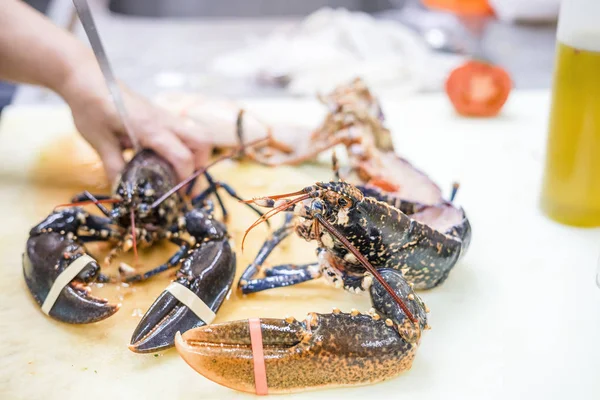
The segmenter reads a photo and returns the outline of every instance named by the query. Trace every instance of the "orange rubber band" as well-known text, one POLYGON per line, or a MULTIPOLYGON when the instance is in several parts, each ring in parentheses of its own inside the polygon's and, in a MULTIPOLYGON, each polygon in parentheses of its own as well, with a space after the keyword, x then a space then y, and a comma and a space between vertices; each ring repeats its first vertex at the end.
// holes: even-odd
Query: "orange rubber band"
POLYGON ((263 346, 261 323, 259 318, 253 318, 248 320, 253 358, 254 369, 255 387, 256 395, 267 395, 268 391, 266 371, 263 346))

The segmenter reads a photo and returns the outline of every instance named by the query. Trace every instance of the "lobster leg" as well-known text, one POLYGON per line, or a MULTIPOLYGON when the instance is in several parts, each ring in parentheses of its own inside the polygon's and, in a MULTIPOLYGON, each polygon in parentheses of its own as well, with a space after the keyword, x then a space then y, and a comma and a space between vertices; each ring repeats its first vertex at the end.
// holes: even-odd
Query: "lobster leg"
POLYGON ((266 161, 256 160, 268 166, 273 167, 283 165, 296 166, 314 159, 318 157, 322 153, 335 147, 341 144, 347 147, 351 146, 353 144, 360 142, 360 140, 346 135, 341 135, 337 137, 330 138, 323 142, 311 143, 311 149, 306 149, 300 153, 279 161, 266 160, 266 161))
MULTIPOLYGON (((222 188, 232 197, 244 203, 244 199, 239 196, 231 186, 221 181, 215 181, 214 183, 216 188, 222 188)), ((260 217, 264 214, 261 211, 250 204, 247 204, 250 208, 256 212, 260 217)))
POLYGON ((196 183, 198 179, 198 177, 196 176, 189 182, 188 186, 185 191, 186 196, 190 196, 196 183))
POLYGON ((110 240, 121 235, 119 232, 115 230, 110 226, 111 222, 108 218, 87 214, 85 224, 79 227, 79 239, 86 242, 103 241, 110 240))
MULTIPOLYGON (((425 306, 410 286, 396 270, 384 269, 381 273, 397 295, 405 299, 409 310, 418 320, 414 325, 381 284, 375 280, 370 289, 374 309, 367 314, 362 314, 355 310, 350 313, 343 313, 336 309, 330 314, 309 313, 305 321, 298 321, 293 318, 260 320, 266 379, 269 394, 294 392, 318 388, 369 384, 388 379, 410 369, 420 341, 422 330, 426 328, 427 319, 425 306)), ((256 391, 253 345, 249 321, 243 320, 207 326, 191 330, 176 338, 176 346, 180 355, 192 368, 209 379, 236 390, 251 392, 256 391)))
POLYGON ((253 279, 245 282, 241 288, 242 294, 248 294, 266 290, 294 285, 318 278, 321 276, 319 268, 319 263, 312 263, 299 266, 293 266, 289 264, 277 266, 267 270, 265 278, 257 279, 253 279))
POLYGON ((301 265, 289 264, 284 264, 276 266, 265 268, 264 272, 266 277, 277 276, 283 276, 294 275, 303 272, 319 263, 309 263, 301 265))
POLYGON ((245 111, 241 109, 238 114, 236 122, 236 134, 240 150, 237 158, 246 157, 262 164, 269 165, 269 162, 264 159, 269 158, 274 151, 287 155, 292 154, 293 150, 290 146, 273 138, 270 127, 267 130, 268 140, 265 140, 265 143, 259 146, 247 146, 247 142, 245 141, 244 122, 245 111))
MULTIPOLYGON (((221 181, 216 181, 218 182, 215 182, 217 188, 222 188, 232 197, 242 202, 260 216, 264 215, 263 214, 259 209, 255 207, 251 204, 245 203, 243 198, 240 197, 234 190, 231 186, 221 181)), ((270 222, 266 221, 267 224, 270 228, 270 222)))
POLYGON ((180 246, 180 249, 165 263, 157 267, 145 272, 141 274, 128 275, 124 281, 128 283, 144 281, 154 276, 167 270, 178 266, 185 257, 192 246, 186 241, 182 239, 178 238, 171 238, 170 241, 180 246))
MULTIPOLYGON (((92 200, 92 198, 90 198, 90 192, 86 191, 83 192, 78 194, 72 197, 71 201, 74 202, 79 202, 88 200, 92 200)), ((112 196, 108 195, 93 195, 91 196, 97 200, 107 200, 112 198, 112 196)))
POLYGON ((293 214, 287 213, 283 225, 279 228, 264 242, 255 259, 246 269, 242 274, 238 283, 238 287, 244 292, 244 288, 248 281, 250 280, 258 274, 260 268, 277 245, 292 233, 294 227, 292 222, 293 218, 293 214))
MULTIPOLYGON (((227 222, 229 218, 228 212, 221 197, 218 192, 218 187, 215 182, 211 175, 207 172, 204 173, 204 174, 209 184, 210 193, 214 194, 217 200, 222 211, 222 215, 223 221, 227 222)), ((196 198, 196 205, 198 200, 196 198)), ((191 203, 194 204, 194 202, 191 203)))
POLYGON ((449 197, 449 201, 450 203, 454 202, 456 196, 460 187, 459 183, 455 182, 452 186, 451 193, 449 197))
POLYGON ((237 116, 236 121, 236 134, 238 142, 240 147, 239 158, 243 158, 246 154, 246 150, 244 144, 244 135, 243 122, 245 111, 244 109, 240 109, 237 116))
MULTIPOLYGON (((193 206, 202 205, 206 199, 209 195, 214 194, 217 200, 222 211, 224 221, 227 221, 229 215, 227 210, 218 192, 218 188, 223 188, 230 196, 240 201, 244 201, 235 191, 231 186, 223 182, 219 181, 215 181, 209 173, 205 172, 204 174, 210 186, 191 200, 193 206)), ((246 204, 247 206, 260 216, 264 214, 258 209, 250 204, 246 204)))

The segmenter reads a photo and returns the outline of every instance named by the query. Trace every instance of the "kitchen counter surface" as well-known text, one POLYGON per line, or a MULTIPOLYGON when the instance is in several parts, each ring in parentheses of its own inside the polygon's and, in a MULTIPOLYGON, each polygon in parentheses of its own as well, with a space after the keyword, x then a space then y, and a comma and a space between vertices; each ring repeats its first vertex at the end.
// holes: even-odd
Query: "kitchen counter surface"
MULTIPOLYGON (((543 216, 538 206, 548 109, 549 92, 515 91, 498 119, 466 119, 455 116, 443 95, 427 95, 408 100, 381 99, 397 149, 449 192, 452 181, 462 183, 456 201, 465 209, 474 230, 470 248, 442 286, 420 294, 430 308, 431 331, 426 331, 411 370, 387 382, 363 387, 318 391, 280 397, 284 399, 322 399, 409 398, 413 400, 456 399, 600 399, 600 290, 595 283, 600 240, 600 229, 580 229, 558 225, 543 216)), ((28 295, 21 273, 21 255, 29 227, 77 190, 32 184, 31 175, 52 174, 51 163, 81 162, 79 169, 65 164, 55 174, 91 177, 82 167, 97 160, 87 149, 69 146, 77 139, 66 107, 9 108, 0 129, 0 158, 8 164, 0 168, 0 248, 0 332, 3 361, 0 365, 0 398, 67 398, 84 394, 86 399, 118 398, 239 399, 254 398, 219 386, 196 374, 172 351, 158 357, 134 355, 125 346, 137 320, 166 282, 159 282, 127 295, 117 316, 93 326, 71 327, 46 319, 28 295), (63 157, 65 150, 74 157, 63 157)), ((224 320, 262 316, 303 318, 307 311, 329 312, 334 305, 346 311, 353 307, 363 311, 369 308, 368 298, 328 288, 318 281, 239 299, 234 294, 219 317, 224 320)), ((224 170, 214 171, 216 177, 226 180, 245 196, 290 191, 320 177, 302 175, 300 170, 281 168, 253 174, 242 168, 227 175, 224 170)), ((290 123, 316 124, 322 117, 322 107, 314 101, 253 99, 243 103, 249 110, 290 123)), ((243 231, 257 217, 232 205, 235 242, 239 245, 243 231)), ((261 227, 250 235, 238 266, 241 270, 255 253, 266 231, 261 227)), ((314 247, 302 240, 291 241, 290 246, 303 245, 296 263, 313 254, 314 247)), ((57 182, 48 175, 46 181, 57 182)))

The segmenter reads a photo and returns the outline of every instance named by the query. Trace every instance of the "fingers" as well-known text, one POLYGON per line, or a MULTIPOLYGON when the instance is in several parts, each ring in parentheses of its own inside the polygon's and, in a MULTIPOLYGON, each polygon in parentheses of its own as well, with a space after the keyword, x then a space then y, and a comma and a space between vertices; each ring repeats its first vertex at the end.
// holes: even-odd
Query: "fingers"
POLYGON ((165 130, 158 133, 148 134, 140 136, 140 143, 143 147, 152 149, 171 163, 180 179, 183 179, 192 174, 194 170, 194 159, 192 151, 172 132, 165 130))
POLYGON ((208 147, 211 140, 205 129, 196 124, 191 121, 185 121, 174 119, 171 124, 173 130, 182 141, 192 149, 199 149, 208 147))
POLYGON ((120 145, 116 140, 102 140, 94 145, 103 163, 105 171, 110 183, 112 184, 118 176, 123 168, 125 163, 123 157, 120 145))
POLYGON ((194 166, 196 170, 204 166, 208 162, 212 148, 211 144, 204 135, 203 131, 196 127, 185 126, 184 124, 179 124, 175 129, 176 133, 183 142, 192 150, 194 161, 194 166))
MULTIPOLYGON (((138 140, 141 147, 151 149, 171 163, 177 174, 179 179, 184 179, 192 174, 195 169, 202 166, 207 162, 211 148, 209 144, 209 139, 206 131, 195 124, 179 119, 167 111, 154 105, 138 95, 125 89, 124 93, 128 107, 132 132, 138 140)), ((116 128, 114 130, 122 130, 122 127, 116 128)), ((120 121, 114 121, 120 125, 120 121)))
POLYGON ((194 150, 193 155, 194 153, 194 165, 196 171, 200 168, 204 167, 208 162, 210 158, 210 152, 211 148, 208 146, 204 146, 204 147, 194 150))

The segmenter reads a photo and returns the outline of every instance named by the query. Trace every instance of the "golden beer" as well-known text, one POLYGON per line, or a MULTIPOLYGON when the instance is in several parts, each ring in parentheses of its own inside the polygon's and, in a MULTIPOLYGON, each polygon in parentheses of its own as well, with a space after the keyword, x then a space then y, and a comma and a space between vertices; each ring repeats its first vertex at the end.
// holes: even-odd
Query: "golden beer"
POLYGON ((551 218, 566 224, 580 226, 600 226, 600 52, 584 50, 558 43, 550 118, 546 166, 542 199, 542 208, 551 218))
POLYGON ((568 0, 561 2, 557 35, 558 42, 553 83, 545 170, 541 202, 542 209, 550 218, 569 225, 580 226, 600 226, 600 14, 600 0, 568 0))

